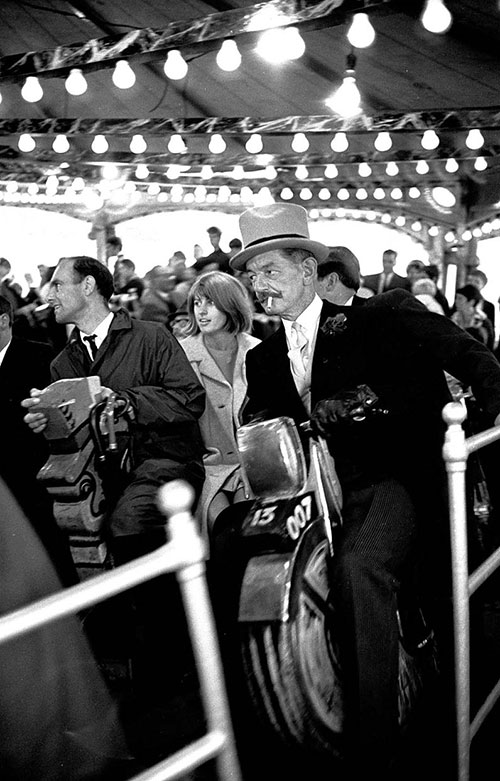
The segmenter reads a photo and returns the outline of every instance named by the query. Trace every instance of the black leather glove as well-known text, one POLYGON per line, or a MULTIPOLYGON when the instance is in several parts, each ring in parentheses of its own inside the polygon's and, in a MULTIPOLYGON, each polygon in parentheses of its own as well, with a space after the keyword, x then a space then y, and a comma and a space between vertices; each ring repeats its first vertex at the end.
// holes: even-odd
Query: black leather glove
POLYGON ((351 390, 342 391, 332 397, 322 400, 316 405, 311 416, 311 424, 314 432, 326 438, 331 433, 332 427, 340 424, 344 425, 362 421, 372 414, 388 414, 378 406, 378 397, 369 386, 362 384, 351 390))

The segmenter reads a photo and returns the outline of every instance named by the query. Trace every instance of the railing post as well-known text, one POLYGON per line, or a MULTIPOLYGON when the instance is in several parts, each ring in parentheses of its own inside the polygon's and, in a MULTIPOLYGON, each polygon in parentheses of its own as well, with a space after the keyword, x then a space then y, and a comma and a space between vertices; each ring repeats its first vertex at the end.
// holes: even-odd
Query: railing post
POLYGON ((469 619, 469 585, 466 504, 466 487, 465 478, 468 454, 466 444, 465 434, 462 425, 468 415, 464 406, 458 402, 451 402, 444 407, 443 417, 447 425, 443 450, 443 455, 447 472, 450 513, 453 601, 455 672, 458 777, 459 781, 468 781, 470 764, 470 650, 469 619))

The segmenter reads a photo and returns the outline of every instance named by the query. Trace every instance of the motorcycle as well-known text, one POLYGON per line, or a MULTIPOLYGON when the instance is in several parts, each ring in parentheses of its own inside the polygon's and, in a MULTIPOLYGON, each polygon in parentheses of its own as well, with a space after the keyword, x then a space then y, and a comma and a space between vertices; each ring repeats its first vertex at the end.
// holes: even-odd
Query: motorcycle
MULTIPOLYGON (((326 441, 306 424, 299 430, 290 418, 282 417, 243 425, 237 435, 242 470, 249 494, 254 497, 241 526, 240 543, 245 563, 238 608, 239 644, 247 693, 260 720, 286 743, 327 756, 342 757, 344 749, 344 694, 329 576, 342 526, 342 489, 326 441)), ((408 726, 414 708, 429 680, 437 674, 437 652, 434 635, 418 605, 401 597, 397 609, 399 633, 399 720, 402 731, 408 726)), ((358 421, 370 413, 369 406, 353 409, 358 421)))

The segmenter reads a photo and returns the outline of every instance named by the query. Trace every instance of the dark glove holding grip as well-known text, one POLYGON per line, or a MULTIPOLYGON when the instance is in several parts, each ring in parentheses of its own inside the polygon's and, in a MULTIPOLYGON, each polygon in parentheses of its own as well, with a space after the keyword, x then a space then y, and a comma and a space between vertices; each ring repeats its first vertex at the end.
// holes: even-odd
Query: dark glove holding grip
POLYGON ((311 417, 311 422, 313 430, 322 436, 327 437, 331 431, 332 427, 340 424, 344 425, 362 421, 374 414, 387 414, 387 410, 380 409, 377 405, 378 397, 367 384, 361 384, 350 390, 341 391, 333 397, 322 400, 317 403, 311 417))

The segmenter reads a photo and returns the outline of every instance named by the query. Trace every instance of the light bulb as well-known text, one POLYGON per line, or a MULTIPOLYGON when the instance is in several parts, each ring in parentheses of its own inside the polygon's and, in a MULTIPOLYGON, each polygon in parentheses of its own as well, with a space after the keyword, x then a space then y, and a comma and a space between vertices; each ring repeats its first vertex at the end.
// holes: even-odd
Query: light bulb
POLYGON ((59 185, 59 180, 57 176, 55 175, 50 175, 47 177, 46 184, 46 189, 49 190, 53 190, 51 191, 57 190, 57 189, 59 185))
POLYGON ((231 174, 232 178, 236 180, 240 180, 244 178, 245 172, 243 166, 239 165, 235 165, 233 169, 231 174))
POLYGON ((95 137, 91 145, 92 151, 97 154, 103 154, 109 149, 109 145, 104 135, 97 134, 95 137))
POLYGON ((291 143, 291 147, 294 152, 301 153, 306 152, 309 148, 309 141, 304 133, 296 133, 293 138, 291 143))
POLYGON ((366 189, 364 188, 358 188, 356 191, 355 195, 358 200, 366 200, 368 197, 368 193, 366 189))
POLYGON ((392 139, 390 133, 386 131, 383 131, 378 133, 375 139, 374 144, 375 149, 381 152, 388 151, 392 146, 392 139))
POLYGON ((302 180, 304 180, 308 178, 309 174, 307 167, 304 165, 299 165, 296 169, 295 174, 296 178, 302 180))
POLYGON ((164 67, 164 71, 167 77, 173 80, 179 80, 184 78, 187 74, 188 70, 188 66, 180 51, 175 49, 168 52, 164 67))
POLYGON ((72 188, 77 192, 83 190, 85 186, 85 183, 82 177, 75 177, 72 184, 72 188))
POLYGON ((116 64, 112 76, 112 80, 116 87, 123 89, 131 88, 135 84, 136 78, 135 74, 126 60, 119 60, 116 64))
POLYGON ((355 77, 350 72, 344 77, 342 85, 339 88, 332 96, 325 101, 329 108, 341 116, 345 118, 353 117, 361 112, 360 102, 361 98, 359 90, 357 86, 355 77))
POLYGON ((381 187, 377 187, 374 191, 373 193, 373 197, 377 200, 381 200, 385 198, 385 192, 381 187))
POLYGON ((183 189, 182 185, 178 184, 172 186, 171 191, 171 198, 173 202, 177 202, 181 201, 184 193, 184 189, 183 189))
POLYGON ((245 186, 241 188, 240 193, 240 200, 243 202, 251 202, 253 198, 253 192, 250 187, 246 186, 245 186))
POLYGON ((176 164, 172 164, 168 166, 166 173, 167 178, 171 180, 177 179, 180 175, 181 171, 181 167, 176 164))
POLYGON ((337 193, 337 197, 338 199, 343 201, 348 200, 350 196, 349 191, 345 188, 340 188, 337 193))
POLYGON ((247 141, 245 146, 247 151, 251 154, 257 154, 261 152, 263 148, 263 144, 262 139, 260 134, 252 134, 247 141))
POLYGON ((482 171, 486 169, 488 165, 486 158, 482 156, 478 156, 474 162, 474 166, 475 170, 482 171))
POLYGON ((24 100, 31 103, 38 102, 43 96, 43 90, 37 77, 31 76, 26 78, 25 82, 21 90, 21 94, 24 100))
POLYGON ((201 169, 200 174, 202 179, 207 180, 211 179, 213 176, 213 170, 211 166, 209 165, 203 165, 201 169))
POLYGON ((223 41, 223 42, 219 51, 217 54, 216 59, 217 65, 223 70, 229 72, 237 70, 241 63, 241 55, 235 41, 231 39, 223 41))
POLYGON ((433 129, 429 129, 424 132, 421 141, 421 147, 427 150, 432 150, 438 147, 439 143, 439 138, 436 133, 433 129))
POLYGON ((302 188, 299 193, 299 197, 303 200, 310 200, 313 196, 312 191, 308 188, 302 188))
POLYGON ((367 177, 371 175, 372 171, 372 170, 368 163, 364 162, 361 162, 358 167, 358 171, 359 175, 363 177, 367 177))
POLYGON ((336 165, 334 164, 330 164, 325 167, 325 177, 330 178, 336 178, 338 175, 338 169, 336 165))
POLYGON ((423 175, 427 174, 429 171, 429 167, 428 163, 424 160, 419 160, 417 164, 415 169, 418 174, 423 175))
POLYGON ((421 193, 418 187, 413 186, 409 189, 408 194, 410 198, 415 199, 419 198, 421 194, 421 193))
POLYGON ((66 153, 69 149, 69 144, 68 140, 65 135, 60 134, 55 137, 52 146, 53 150, 57 153, 66 153))
POLYGON ((149 175, 149 170, 147 165, 142 163, 138 164, 136 168, 135 173, 136 178, 141 179, 146 179, 149 175))
POLYGON ((439 229, 435 224, 428 229, 428 234, 431 236, 435 237, 439 235, 439 229))
POLYGON ((456 203, 456 197, 452 191, 445 187, 440 186, 432 187, 432 196, 436 203, 444 208, 452 208, 456 203))
POLYGON ((271 165, 266 166, 264 173, 265 177, 265 178, 271 180, 276 178, 277 174, 276 168, 271 165))
POLYGON ((36 146, 36 142, 30 134, 25 133, 20 135, 18 142, 18 147, 20 151, 25 152, 30 152, 34 150, 36 146))
POLYGON ((287 27, 284 31, 285 50, 287 55, 287 60, 293 60, 298 59, 305 53, 305 43, 300 33, 296 27, 287 27))
POLYGON ((375 31, 369 20, 368 14, 363 13, 354 14, 352 23, 347 33, 348 40, 353 47, 358 48, 365 48, 370 46, 375 40, 375 31))
POLYGON ((107 163, 103 166, 101 170, 101 174, 104 180, 110 181, 118 179, 119 175, 119 169, 116 165, 107 163))
POLYGON ((213 154, 219 154, 223 153, 226 149, 227 146, 221 134, 216 133, 211 136, 208 146, 209 151, 213 154))
POLYGON ((401 199, 403 196, 402 190, 399 188, 393 188, 391 191, 390 195, 392 199, 397 200, 401 199))
POLYGON ((452 18, 451 14, 444 4, 442 0, 427 0, 424 10, 421 17, 421 22, 425 29, 431 32, 439 34, 444 33, 448 30, 452 22, 452 18))
POLYGON ((468 133, 465 143, 468 148, 474 150, 478 149, 482 147, 484 143, 484 137, 479 129, 471 129, 468 133))
POLYGON ((381 222, 385 224, 389 224, 391 221, 391 215, 388 213, 383 213, 381 217, 381 222))
POLYGON ((293 191, 288 187, 286 187, 281 191, 280 196, 283 200, 291 200, 293 197, 293 191))
POLYGON ((18 183, 15 181, 8 181, 6 185, 6 190, 7 192, 12 194, 18 191, 19 187, 18 183))
POLYGON ((65 87, 68 93, 72 95, 77 96, 84 94, 87 89, 87 82, 81 70, 77 68, 72 68, 65 82, 65 87))
POLYGON ((31 195, 36 195, 39 191, 39 186, 38 184, 33 182, 29 184, 27 188, 27 192, 31 195))
MULTIPOLYGON (((222 185, 218 190, 217 196, 217 200, 220 202, 226 202, 228 201, 231 194, 231 192, 230 188, 226 185, 222 185)), ((269 188, 262 188, 264 190, 269 188)))
POLYGON ((174 154, 178 154, 186 152, 187 148, 185 144, 181 135, 177 134, 173 134, 169 140, 167 147, 170 152, 174 154))
POLYGON ((422 223, 418 220, 413 223, 412 223, 411 227, 413 231, 418 232, 422 230, 422 223))
POLYGON ((137 191, 137 186, 135 182, 131 180, 127 180, 129 181, 126 181, 123 187, 124 192, 128 194, 132 194, 137 191))
POLYGON ((347 150, 349 146, 347 135, 343 132, 337 132, 334 136, 330 144, 332 150, 336 152, 343 152, 347 150))
POLYGON ((389 176, 394 176, 398 175, 399 171, 399 169, 396 163, 392 161, 387 164, 386 169, 386 174, 389 176))
POLYGON ((459 170, 459 165, 455 158, 449 158, 446 163, 445 166, 445 170, 449 173, 454 173, 459 170))
POLYGON ((256 53, 266 61, 273 64, 278 64, 284 62, 288 59, 286 48, 285 30, 280 27, 268 29, 263 32, 259 38, 256 48, 256 53))
POLYGON ((326 200, 330 199, 331 195, 331 192, 326 188, 321 188, 319 192, 318 193, 318 198, 321 200, 326 200))
POLYGON ((147 143, 142 135, 137 134, 132 137, 129 148, 133 154, 140 154, 144 153, 147 149, 147 143))

